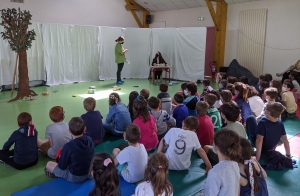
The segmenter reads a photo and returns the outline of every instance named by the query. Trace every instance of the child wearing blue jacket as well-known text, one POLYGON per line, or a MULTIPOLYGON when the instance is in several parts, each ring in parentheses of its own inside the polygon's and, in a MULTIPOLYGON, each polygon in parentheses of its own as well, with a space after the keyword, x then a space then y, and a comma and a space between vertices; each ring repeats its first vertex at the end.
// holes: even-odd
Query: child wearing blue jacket
POLYGON ((234 89, 236 97, 234 101, 235 101, 240 108, 241 110, 242 122, 244 125, 248 117, 252 115, 252 112, 247 98, 248 94, 248 90, 246 85, 240 82, 236 82, 234 85, 234 89))

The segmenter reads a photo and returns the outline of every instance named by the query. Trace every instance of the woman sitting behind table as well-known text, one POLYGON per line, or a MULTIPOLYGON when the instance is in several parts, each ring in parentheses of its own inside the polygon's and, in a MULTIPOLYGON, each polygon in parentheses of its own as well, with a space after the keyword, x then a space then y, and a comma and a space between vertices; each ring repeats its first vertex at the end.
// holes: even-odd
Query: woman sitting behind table
MULTIPOLYGON (((158 64, 165 64, 165 65, 167 64, 163 58, 160 52, 158 51, 157 51, 155 56, 152 62, 152 66, 156 66, 158 64)), ((161 78, 162 73, 162 69, 156 69, 154 75, 155 83, 157 78, 159 81, 161 78)))

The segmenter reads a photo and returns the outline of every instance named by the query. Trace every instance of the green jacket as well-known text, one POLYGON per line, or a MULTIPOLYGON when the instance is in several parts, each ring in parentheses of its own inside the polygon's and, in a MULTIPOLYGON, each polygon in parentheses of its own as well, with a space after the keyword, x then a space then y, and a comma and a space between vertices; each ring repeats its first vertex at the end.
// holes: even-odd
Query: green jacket
POLYGON ((117 43, 115 47, 115 63, 119 64, 120 63, 124 63, 125 61, 125 54, 122 54, 122 52, 124 49, 121 44, 117 43))

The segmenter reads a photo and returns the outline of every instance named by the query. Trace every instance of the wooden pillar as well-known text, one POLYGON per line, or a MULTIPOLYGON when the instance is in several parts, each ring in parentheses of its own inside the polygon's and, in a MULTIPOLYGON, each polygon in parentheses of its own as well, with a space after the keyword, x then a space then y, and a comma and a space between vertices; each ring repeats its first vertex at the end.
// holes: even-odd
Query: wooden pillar
POLYGON ((138 4, 133 0, 125 0, 126 4, 125 8, 132 13, 133 16, 137 23, 140 28, 149 28, 149 24, 146 24, 146 16, 150 14, 150 12, 143 7, 138 4), (135 11, 137 11, 135 10, 143 11, 143 18, 142 23, 139 19, 135 11))
POLYGON ((224 65, 225 46, 226 40, 226 35, 227 15, 227 7, 228 7, 227 3, 223 0, 206 0, 207 5, 214 22, 216 28, 215 37, 214 56, 214 61, 217 61, 217 72, 219 69, 219 67, 223 67, 224 65), (212 3, 212 1, 216 2, 216 12, 214 9, 212 3))

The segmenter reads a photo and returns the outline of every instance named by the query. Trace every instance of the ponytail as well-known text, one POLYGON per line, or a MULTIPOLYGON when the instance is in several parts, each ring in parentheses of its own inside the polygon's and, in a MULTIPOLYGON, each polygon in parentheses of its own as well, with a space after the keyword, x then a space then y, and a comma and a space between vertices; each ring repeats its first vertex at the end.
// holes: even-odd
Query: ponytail
POLYGON ((259 173, 255 168, 254 163, 253 165, 253 160, 247 160, 244 162, 248 163, 244 165, 246 165, 246 169, 244 171, 246 175, 247 179, 251 186, 251 191, 255 192, 253 193, 255 194, 261 191, 261 187, 259 183, 259 180, 263 180, 263 181, 265 180, 261 178, 259 173), (251 182, 251 181, 253 181, 252 185, 251 182), (253 177, 251 176, 253 175, 253 177), (252 175, 251 174, 252 172, 252 175))

